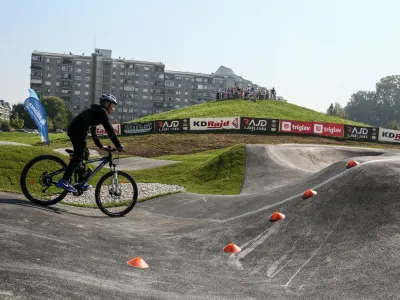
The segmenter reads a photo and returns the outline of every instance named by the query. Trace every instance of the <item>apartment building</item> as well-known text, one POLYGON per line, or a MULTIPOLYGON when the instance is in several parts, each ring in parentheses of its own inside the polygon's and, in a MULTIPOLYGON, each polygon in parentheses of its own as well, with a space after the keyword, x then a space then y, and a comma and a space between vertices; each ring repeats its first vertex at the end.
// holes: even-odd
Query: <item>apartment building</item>
POLYGON ((62 98, 65 102, 66 106, 71 108, 76 113, 82 110, 90 105, 91 93, 91 56, 67 54, 58 54, 43 52, 33 52, 31 58, 31 74, 30 87, 36 92, 39 97, 46 96, 56 96, 62 98))
POLYGON ((112 58, 112 50, 96 48, 90 56, 70 54, 61 54, 33 51, 31 58, 31 88, 36 91, 39 97, 54 95, 63 99, 67 107, 71 108, 75 114, 97 102, 102 93, 112 93, 117 97, 119 104, 111 118, 123 122, 132 120, 144 116, 216 99, 216 92, 235 85, 246 86, 253 83, 236 75, 231 69, 221 66, 215 73, 207 74, 165 70, 165 65, 160 62, 152 62, 121 58, 112 58))
POLYGON ((4 100, 0 100, 0 120, 5 120, 9 121, 10 120, 11 108, 10 104, 4 100))

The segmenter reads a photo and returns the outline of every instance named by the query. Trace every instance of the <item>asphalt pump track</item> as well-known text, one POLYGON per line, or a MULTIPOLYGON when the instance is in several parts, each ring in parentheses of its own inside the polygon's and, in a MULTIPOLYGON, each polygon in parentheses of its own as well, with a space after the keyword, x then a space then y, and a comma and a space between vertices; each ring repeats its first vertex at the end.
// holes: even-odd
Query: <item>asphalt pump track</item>
POLYGON ((161 197, 139 204, 124 218, 109 218, 98 210, 72 207, 60 204, 50 207, 36 206, 18 195, 0 193, 0 299, 400 299, 400 205, 399 196, 400 174, 400 153, 395 151, 331 146, 285 144, 281 145, 247 145, 245 178, 240 196, 220 196, 183 193, 161 197), (143 269, 131 266, 126 262, 135 257, 141 257, 150 267, 143 269), (242 249, 236 253, 226 253, 222 249, 231 242, 242 249), (269 220, 274 212, 280 212, 286 218, 273 222, 269 220), (318 192, 314 197, 303 199, 302 194, 308 189, 318 192), (360 164, 347 169, 346 164, 353 159, 360 164))

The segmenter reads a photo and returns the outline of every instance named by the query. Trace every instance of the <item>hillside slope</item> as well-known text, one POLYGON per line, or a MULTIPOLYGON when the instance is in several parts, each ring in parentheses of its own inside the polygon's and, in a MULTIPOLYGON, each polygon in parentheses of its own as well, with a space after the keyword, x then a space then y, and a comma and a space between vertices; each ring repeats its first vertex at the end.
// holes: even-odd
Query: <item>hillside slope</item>
POLYGON ((181 108, 158 114, 149 115, 129 122, 142 122, 156 120, 166 120, 201 117, 218 117, 243 116, 259 118, 271 118, 305 121, 313 121, 354 125, 369 126, 365 124, 327 115, 310 109, 285 102, 276 100, 259 100, 256 102, 245 100, 221 100, 219 101, 213 101, 181 108))

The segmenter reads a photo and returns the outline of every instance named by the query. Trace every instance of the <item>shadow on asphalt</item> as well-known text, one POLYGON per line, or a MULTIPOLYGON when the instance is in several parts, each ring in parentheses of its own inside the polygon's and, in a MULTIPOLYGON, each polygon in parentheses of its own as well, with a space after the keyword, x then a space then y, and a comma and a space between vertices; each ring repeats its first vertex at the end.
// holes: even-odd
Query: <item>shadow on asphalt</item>
MULTIPOLYGON (((11 198, 7 198, 5 199, 0 199, 0 207, 2 203, 3 204, 8 204, 20 206, 27 207, 34 209, 39 210, 56 213, 57 214, 65 214, 78 216, 92 218, 102 219, 106 218, 110 218, 110 217, 103 215, 105 216, 97 215, 99 216, 90 215, 83 213, 75 212, 70 209, 71 208, 73 209, 74 207, 68 207, 68 209, 65 209, 58 206, 44 206, 40 205, 30 202, 27 200, 11 198)), ((83 208, 78 208, 81 209, 83 208)))

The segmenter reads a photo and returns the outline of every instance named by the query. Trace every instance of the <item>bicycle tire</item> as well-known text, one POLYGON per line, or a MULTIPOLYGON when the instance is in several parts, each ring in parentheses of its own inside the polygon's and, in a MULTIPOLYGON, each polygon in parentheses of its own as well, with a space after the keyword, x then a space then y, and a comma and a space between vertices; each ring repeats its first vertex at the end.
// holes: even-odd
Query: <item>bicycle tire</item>
POLYGON ((20 183, 21 189, 26 198, 32 202, 33 203, 45 206, 53 205, 59 202, 63 199, 65 198, 68 193, 68 191, 64 191, 56 198, 52 200, 46 201, 40 200, 32 196, 29 192, 26 185, 26 179, 27 173, 32 166, 36 163, 43 160, 52 160, 57 162, 61 164, 64 168, 68 165, 60 158, 53 155, 41 155, 34 158, 27 163, 23 169, 21 173, 20 179, 20 183))
POLYGON ((101 177, 97 184, 95 193, 95 197, 96 203, 100 210, 106 215, 112 217, 121 217, 125 215, 131 211, 133 209, 137 202, 138 194, 138 190, 137 185, 135 181, 132 176, 125 172, 121 171, 116 171, 118 176, 118 174, 120 174, 124 176, 129 180, 132 185, 134 192, 133 200, 131 204, 124 210, 118 213, 112 213, 107 210, 104 206, 102 202, 100 197, 101 187, 105 180, 112 176, 113 176, 114 172, 110 171, 101 177))

